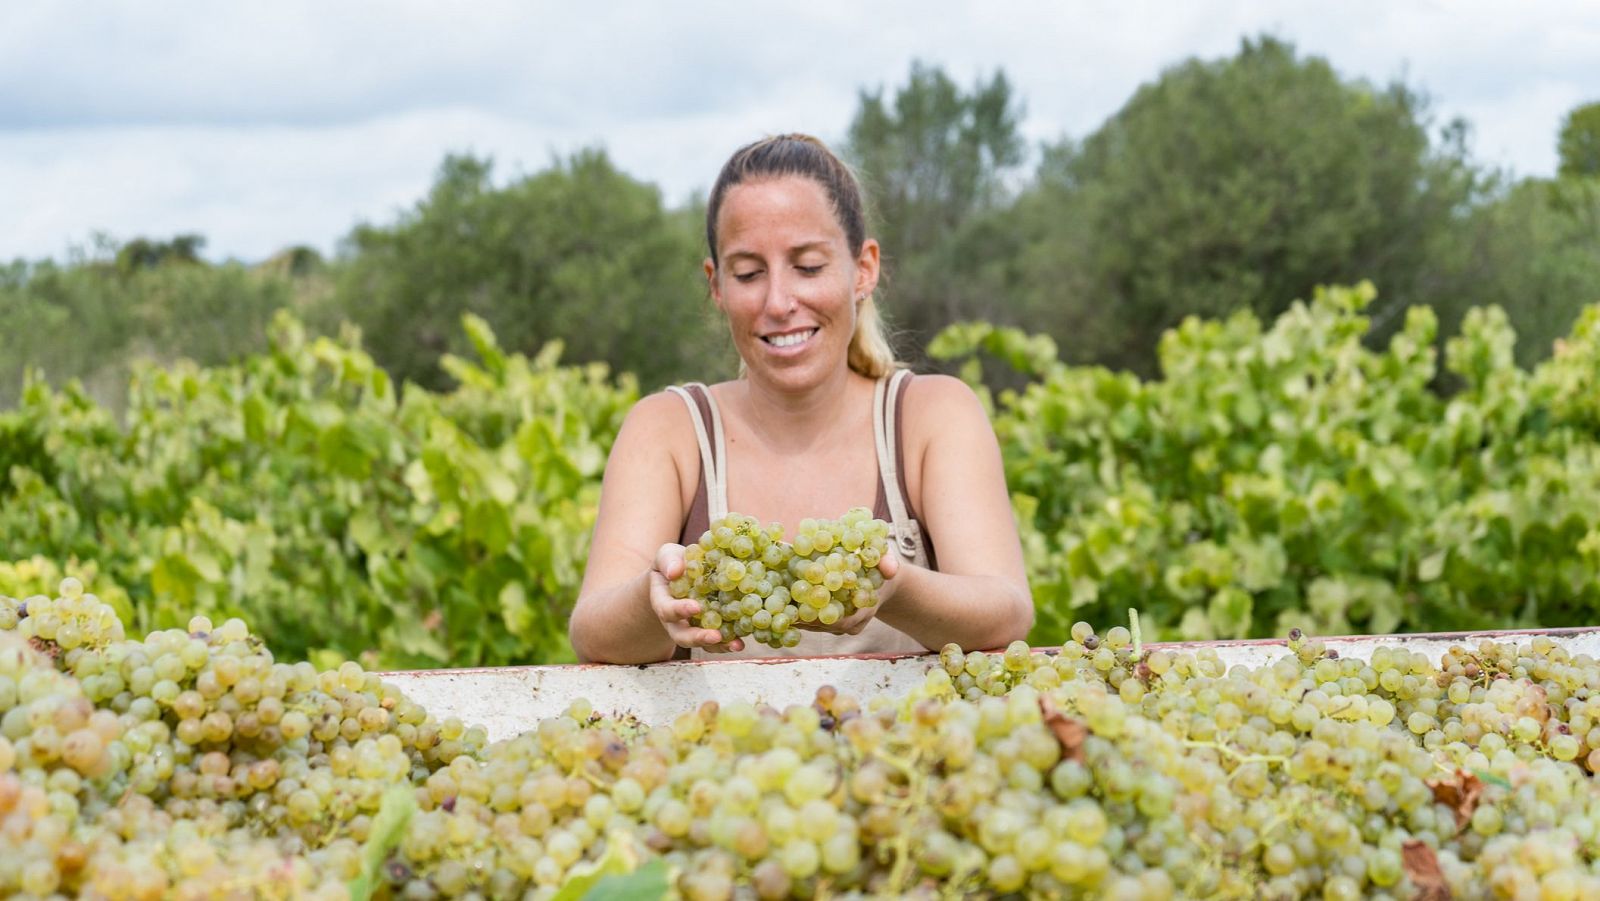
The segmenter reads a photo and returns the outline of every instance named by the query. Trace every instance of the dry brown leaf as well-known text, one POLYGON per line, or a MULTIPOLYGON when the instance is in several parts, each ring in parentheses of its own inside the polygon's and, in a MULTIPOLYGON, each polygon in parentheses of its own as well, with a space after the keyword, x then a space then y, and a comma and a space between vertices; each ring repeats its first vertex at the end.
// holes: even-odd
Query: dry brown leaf
POLYGON ((1432 790, 1436 802, 1447 805, 1455 812, 1458 830, 1465 827, 1472 817, 1479 797, 1484 789, 1484 784, 1475 774, 1465 770, 1457 770, 1453 775, 1428 780, 1427 783, 1432 790))
POLYGON ((1415 890, 1412 901, 1451 901, 1452 895, 1442 873, 1435 850, 1420 840, 1413 839, 1402 843, 1402 859, 1403 867, 1415 890))
POLYGON ((62 656, 63 652, 58 644, 52 641, 33 636, 28 639, 29 646, 50 659, 52 663, 62 656))
POLYGON ((1063 759, 1081 762, 1084 760, 1083 744, 1089 734, 1088 726, 1083 720, 1067 715, 1055 707, 1047 695, 1041 695, 1039 701, 1044 722, 1051 729, 1061 746, 1063 759))

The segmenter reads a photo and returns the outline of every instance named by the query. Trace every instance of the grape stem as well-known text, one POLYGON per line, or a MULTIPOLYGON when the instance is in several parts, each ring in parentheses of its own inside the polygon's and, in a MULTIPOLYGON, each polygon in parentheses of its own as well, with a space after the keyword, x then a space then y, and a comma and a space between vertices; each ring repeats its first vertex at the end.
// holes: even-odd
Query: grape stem
POLYGON ((1185 747, 1194 748, 1208 748, 1224 753, 1239 763, 1261 762, 1266 763, 1287 764, 1289 760, 1287 756, 1272 755, 1244 754, 1229 746, 1215 741, 1186 740, 1183 743, 1185 747))
MULTIPOLYGON (((906 775, 908 792, 903 804, 908 811, 922 809, 926 806, 927 781, 916 765, 921 755, 920 749, 913 749, 909 761, 876 748, 872 754, 906 775)), ((889 875, 889 895, 894 896, 904 895, 911 862, 910 853, 910 831, 902 828, 896 836, 892 846, 895 861, 889 875)))
POLYGON ((1139 616, 1137 608, 1129 608, 1130 628, 1132 639, 1133 658, 1136 662, 1142 659, 1142 640, 1139 616))

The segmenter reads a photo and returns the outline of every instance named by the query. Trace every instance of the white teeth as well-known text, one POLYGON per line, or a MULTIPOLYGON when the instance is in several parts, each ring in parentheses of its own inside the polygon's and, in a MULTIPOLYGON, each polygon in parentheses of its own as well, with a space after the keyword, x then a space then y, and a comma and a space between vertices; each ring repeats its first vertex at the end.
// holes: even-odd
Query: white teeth
POLYGON ((815 333, 816 329, 812 329, 807 331, 769 337, 765 339, 772 345, 780 348, 793 346, 804 342, 815 333))

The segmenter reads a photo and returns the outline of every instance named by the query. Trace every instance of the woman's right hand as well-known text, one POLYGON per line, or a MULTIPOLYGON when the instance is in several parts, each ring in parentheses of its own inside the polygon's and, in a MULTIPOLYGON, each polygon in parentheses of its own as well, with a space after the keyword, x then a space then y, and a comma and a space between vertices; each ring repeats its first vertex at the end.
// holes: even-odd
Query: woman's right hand
POLYGON ((672 596, 667 582, 682 575, 685 569, 684 546, 673 542, 661 546, 657 553, 653 568, 648 572, 650 586, 649 595, 652 609, 669 637, 678 647, 699 648, 712 654, 743 650, 743 639, 735 639, 731 642, 723 643, 720 631, 696 627, 689 620, 701 612, 701 603, 691 598, 678 599, 672 596))

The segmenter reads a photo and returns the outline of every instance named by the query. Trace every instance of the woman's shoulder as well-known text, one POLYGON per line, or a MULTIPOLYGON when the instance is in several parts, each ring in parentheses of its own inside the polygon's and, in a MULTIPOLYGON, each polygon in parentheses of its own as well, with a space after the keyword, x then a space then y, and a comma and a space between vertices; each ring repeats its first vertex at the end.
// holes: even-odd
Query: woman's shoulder
POLYGON ((671 444, 673 438, 687 438, 690 443, 694 443, 692 422, 689 418, 689 411, 682 396, 670 388, 664 388, 637 401, 629 411, 623 425, 623 430, 638 438, 657 441, 665 439, 671 444))
POLYGON ((670 389, 664 389, 640 399, 629 411, 612 448, 608 466, 619 465, 626 470, 664 474, 669 471, 675 475, 684 509, 691 503, 698 477, 700 454, 694 424, 684 400, 670 389))
POLYGON ((958 378, 941 374, 919 374, 911 379, 905 391, 901 426, 908 453, 920 455, 935 445, 944 445, 954 439, 958 445, 965 445, 969 439, 993 433, 985 406, 972 388, 958 378))
POLYGON ((909 380, 904 401, 907 417, 914 416, 918 419, 941 419, 954 413, 975 412, 985 415, 981 401, 971 387, 957 377, 934 373, 930 374, 917 374, 909 380))

